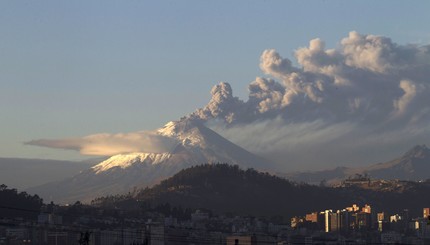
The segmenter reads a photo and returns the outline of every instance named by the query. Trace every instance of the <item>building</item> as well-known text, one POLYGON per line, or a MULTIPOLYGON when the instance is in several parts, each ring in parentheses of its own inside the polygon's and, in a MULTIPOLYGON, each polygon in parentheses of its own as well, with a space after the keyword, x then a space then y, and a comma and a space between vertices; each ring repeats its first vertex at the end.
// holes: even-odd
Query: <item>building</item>
POLYGON ((403 221, 407 222, 411 220, 410 219, 409 210, 408 209, 404 209, 402 212, 402 216, 401 214, 403 221))
POLYGON ((330 218, 329 224, 330 228, 329 226, 329 231, 331 232, 335 232, 339 231, 339 216, 338 218, 339 214, 337 213, 329 213, 329 220, 330 218))
POLYGON ((319 216, 318 212, 312 212, 314 213, 306 214, 305 219, 306 221, 314 223, 318 223, 318 216, 319 216))
POLYGON ((42 213, 38 215, 38 223, 41 224, 50 224, 61 225, 62 223, 62 216, 57 215, 50 213, 42 213))
POLYGON ((256 238, 253 236, 228 236, 226 239, 226 244, 229 245, 256 245, 256 238))
POLYGON ((31 240, 29 234, 29 230, 25 228, 7 228, 5 232, 6 237, 9 239, 11 245, 12 244, 21 244, 22 242, 31 240))
POLYGON ((291 228, 297 228, 301 222, 302 223, 303 223, 303 219, 297 216, 293 217, 291 219, 291 228))
POLYGON ((196 210, 195 212, 191 214, 191 221, 194 222, 198 222, 207 221, 209 218, 209 213, 201 211, 202 210, 196 210))
POLYGON ((345 209, 349 212, 356 212, 360 210, 358 209, 360 209, 358 205, 354 204, 350 207, 348 207, 345 209))
POLYGON ((50 245, 68 244, 68 232, 60 231, 49 231, 47 234, 47 244, 50 245))
POLYGON ((430 238, 430 224, 428 219, 426 218, 419 218, 414 221, 414 227, 417 233, 417 236, 423 238, 430 238))
POLYGON ((402 218, 399 214, 395 214, 395 215, 390 216, 390 220, 391 224, 393 222, 398 222, 402 220, 402 218))
POLYGON ((386 233, 382 233, 381 236, 381 243, 384 244, 401 244, 402 240, 402 237, 400 233, 394 232, 388 232, 386 233))
MULTIPOLYGON (((260 244, 275 245, 277 244, 276 239, 275 237, 266 235, 267 234, 255 234, 251 235, 240 235, 227 236, 226 239, 226 244, 229 245, 255 245, 260 244)), ((215 243, 213 244, 217 244, 219 243, 215 243)))
POLYGON ((149 244, 154 245, 164 245, 165 243, 165 231, 164 224, 163 224, 156 222, 151 222, 153 221, 146 223, 146 234, 148 238, 149 242, 149 244))
POLYGON ((340 210, 336 213, 338 213, 338 223, 339 231, 343 233, 346 233, 350 231, 350 227, 351 213, 349 212, 345 209, 341 210, 340 210))
POLYGON ((325 210, 324 213, 324 231, 326 232, 330 232, 331 230, 331 218, 332 210, 325 210))
POLYGON ((385 221, 385 216, 384 212, 380 212, 382 213, 377 213, 377 221, 385 221))
POLYGON ((377 223, 378 227, 377 227, 379 232, 385 231, 385 230, 387 227, 387 223, 388 223, 385 217, 385 213, 383 212, 379 213, 377 213, 377 223))
POLYGON ((430 218, 430 208, 423 208, 423 218, 430 218))
POLYGON ((370 215, 371 211, 371 206, 367 204, 362 208, 362 212, 367 213, 369 213, 370 215))
POLYGON ((360 213, 356 213, 356 223, 359 230, 369 230, 371 227, 372 222, 371 219, 371 214, 366 212, 358 212, 360 213))

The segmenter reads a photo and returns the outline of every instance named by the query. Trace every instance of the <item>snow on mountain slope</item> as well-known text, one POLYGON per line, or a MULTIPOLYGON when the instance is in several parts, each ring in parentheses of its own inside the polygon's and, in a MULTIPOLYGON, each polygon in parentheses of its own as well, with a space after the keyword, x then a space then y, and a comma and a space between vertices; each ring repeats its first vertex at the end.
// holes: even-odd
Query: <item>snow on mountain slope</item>
POLYGON ((116 155, 104 161, 97 165, 92 167, 96 174, 110 169, 116 167, 123 169, 127 168, 136 163, 143 163, 158 164, 163 162, 167 160, 171 157, 171 153, 133 153, 129 154, 122 154, 116 155))
POLYGON ((170 152, 148 153, 141 152, 115 155, 106 160, 75 176, 66 180, 52 183, 29 189, 29 193, 37 193, 48 201, 53 200, 57 202, 68 203, 76 201, 89 201, 99 196, 106 195, 126 193, 135 188, 140 188, 153 185, 185 168, 195 165, 207 163, 223 163, 236 164, 245 168, 254 168, 260 170, 268 170, 274 166, 268 161, 249 152, 227 140, 202 124, 185 118, 179 121, 170 122, 154 132, 173 139, 178 143, 170 152))

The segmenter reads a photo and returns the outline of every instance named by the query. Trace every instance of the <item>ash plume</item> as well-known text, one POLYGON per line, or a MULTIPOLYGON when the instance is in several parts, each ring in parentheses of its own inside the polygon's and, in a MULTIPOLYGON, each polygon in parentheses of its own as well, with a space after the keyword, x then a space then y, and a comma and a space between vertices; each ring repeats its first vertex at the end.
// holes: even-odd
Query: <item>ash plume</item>
POLYGON ((379 160, 374 149, 379 149, 387 155, 404 150, 415 144, 429 142, 430 125, 430 45, 421 46, 397 44, 387 37, 350 32, 348 36, 341 40, 338 47, 334 49, 327 49, 324 42, 318 38, 310 41, 308 46, 297 49, 294 56, 299 66, 294 66, 291 60, 283 57, 274 49, 265 50, 260 57, 260 68, 268 77, 258 77, 248 85, 249 94, 247 100, 243 101, 233 96, 231 86, 226 83, 217 84, 212 91, 212 98, 208 105, 191 114, 190 118, 204 121, 217 132, 249 150, 270 158, 281 164, 289 162, 310 166, 318 162, 322 165, 332 165, 350 163, 354 164, 379 160))

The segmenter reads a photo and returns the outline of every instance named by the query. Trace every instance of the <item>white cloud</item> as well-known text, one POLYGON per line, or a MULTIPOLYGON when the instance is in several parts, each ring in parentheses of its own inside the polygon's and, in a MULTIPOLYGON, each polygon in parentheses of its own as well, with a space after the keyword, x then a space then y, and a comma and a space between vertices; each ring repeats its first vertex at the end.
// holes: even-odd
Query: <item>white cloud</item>
POLYGON ((170 152, 178 143, 172 138, 167 137, 148 131, 143 131, 139 132, 121 134, 96 134, 87 136, 80 138, 59 139, 59 140, 46 139, 34 140, 25 143, 31 145, 79 151, 82 155, 88 155, 109 156, 117 154, 137 152, 154 153, 170 152))

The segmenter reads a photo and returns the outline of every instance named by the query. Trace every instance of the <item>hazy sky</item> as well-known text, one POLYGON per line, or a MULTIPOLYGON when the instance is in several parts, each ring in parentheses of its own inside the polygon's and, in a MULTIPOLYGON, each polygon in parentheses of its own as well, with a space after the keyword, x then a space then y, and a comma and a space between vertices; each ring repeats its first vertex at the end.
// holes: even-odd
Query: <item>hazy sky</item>
POLYGON ((160 127, 168 121, 177 119, 207 104, 211 87, 221 81, 230 82, 235 94, 246 101, 248 84, 263 74, 259 66, 259 59, 264 50, 274 48, 285 57, 292 59, 294 51, 309 44, 310 39, 321 38, 330 49, 339 46, 339 41, 351 31, 386 36, 401 45, 410 43, 422 45, 430 43, 430 1, 198 1, 0 1, 0 157, 20 157, 66 159, 83 159, 77 152, 23 145, 27 141, 35 139, 79 137, 97 133, 123 133, 160 127))

